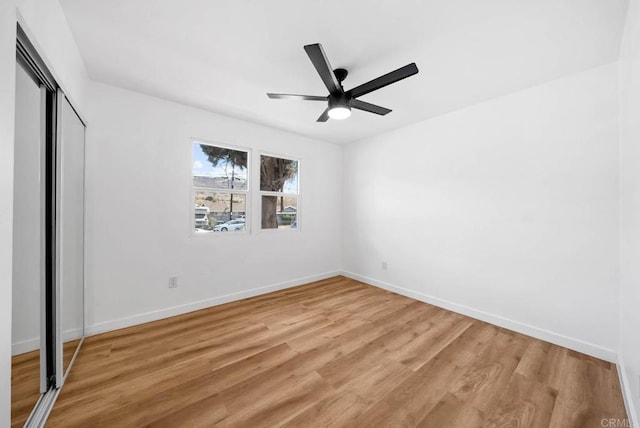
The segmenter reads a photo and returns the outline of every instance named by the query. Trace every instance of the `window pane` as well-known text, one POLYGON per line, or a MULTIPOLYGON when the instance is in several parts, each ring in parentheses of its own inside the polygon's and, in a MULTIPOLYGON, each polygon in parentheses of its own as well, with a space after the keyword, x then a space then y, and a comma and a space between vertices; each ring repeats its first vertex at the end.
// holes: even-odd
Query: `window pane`
POLYGON ((260 190, 265 191, 269 191, 291 193, 298 194, 298 176, 299 162, 295 160, 286 159, 262 155, 260 169, 260 190))
POLYGON ((197 187, 206 187, 218 189, 230 189, 247 190, 247 164, 248 156, 247 152, 198 143, 193 143, 193 162, 192 166, 193 180, 193 185, 197 187))
POLYGON ((227 231, 234 231, 245 230, 246 202, 246 195, 242 194, 235 194, 219 193, 204 191, 196 191, 195 198, 195 226, 196 232, 227 231))
POLYGON ((262 195, 262 229, 293 229, 297 228, 297 197, 277 196, 270 196, 262 195))

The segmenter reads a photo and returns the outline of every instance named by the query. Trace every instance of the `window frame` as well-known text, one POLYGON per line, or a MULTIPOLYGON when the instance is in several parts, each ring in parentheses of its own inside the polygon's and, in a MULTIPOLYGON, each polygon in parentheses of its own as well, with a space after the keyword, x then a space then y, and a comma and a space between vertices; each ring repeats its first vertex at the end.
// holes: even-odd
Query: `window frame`
POLYGON ((261 175, 259 170, 256 174, 257 178, 256 189, 257 197, 256 202, 259 208, 259 214, 256 216, 257 220, 256 228, 259 233, 280 233, 288 231, 291 232, 296 232, 300 230, 302 226, 300 220, 302 194, 301 189, 301 169, 302 159, 298 157, 280 154, 264 151, 260 151, 258 154, 257 164, 261 166, 261 160, 262 156, 266 156, 294 161, 298 162, 297 193, 266 191, 261 191, 261 175), (278 228, 268 229, 262 228, 262 196, 274 196, 295 197, 297 201, 296 214, 296 228, 290 228, 282 229, 278 228))
POLYGON ((198 237, 214 235, 217 236, 224 236, 228 235, 235 236, 246 236, 251 234, 252 226, 252 215, 251 211, 252 199, 252 167, 253 163, 252 150, 247 147, 225 144, 210 140, 201 138, 191 137, 189 140, 189 181, 190 191, 189 228, 191 237, 198 237), (210 187, 202 187, 194 185, 193 162, 194 164, 193 152, 195 144, 202 145, 213 146, 226 149, 244 152, 247 154, 247 167, 246 190, 234 189, 222 189, 210 187), (245 197, 245 229, 242 231, 217 232, 197 233, 195 226, 195 196, 198 191, 227 194, 243 194, 245 197))

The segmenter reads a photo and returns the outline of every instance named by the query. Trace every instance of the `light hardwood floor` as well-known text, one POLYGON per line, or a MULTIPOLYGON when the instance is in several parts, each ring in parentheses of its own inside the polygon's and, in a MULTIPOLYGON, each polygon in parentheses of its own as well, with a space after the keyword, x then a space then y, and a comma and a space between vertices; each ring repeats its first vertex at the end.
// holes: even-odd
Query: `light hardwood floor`
POLYGON ((39 350, 13 356, 12 360, 11 391, 11 427, 22 427, 26 421, 31 411, 37 402, 40 395, 39 390, 39 379, 40 373, 39 354, 39 350))
MULTIPOLYGON (((23 427, 40 396, 40 350, 20 354, 12 357, 12 373, 11 382, 12 386, 11 395, 11 427, 23 427)), ((63 344, 63 367, 67 368, 80 341, 81 340, 73 340, 63 344)))
POLYGON ((126 329, 87 338, 50 417, 48 427, 134 427, 145 426, 170 427, 306 427, 313 426, 392 427, 601 427, 601 418, 626 419, 615 365, 342 277, 322 281, 126 329))

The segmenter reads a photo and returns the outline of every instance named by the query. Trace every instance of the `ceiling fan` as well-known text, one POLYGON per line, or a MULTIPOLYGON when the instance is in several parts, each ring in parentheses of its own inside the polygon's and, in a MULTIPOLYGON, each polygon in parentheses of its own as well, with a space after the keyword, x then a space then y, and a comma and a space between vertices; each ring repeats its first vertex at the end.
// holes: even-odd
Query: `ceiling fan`
POLYGON ((362 101, 357 98, 418 73, 418 68, 414 62, 356 87, 346 92, 341 84, 347 76, 348 70, 341 68, 333 70, 320 43, 303 46, 306 52, 329 92, 329 96, 322 96, 266 93, 269 98, 276 99, 322 101, 328 102, 328 106, 316 121, 325 122, 330 118, 340 120, 348 118, 351 114, 352 108, 380 115, 385 115, 391 112, 392 110, 362 101))

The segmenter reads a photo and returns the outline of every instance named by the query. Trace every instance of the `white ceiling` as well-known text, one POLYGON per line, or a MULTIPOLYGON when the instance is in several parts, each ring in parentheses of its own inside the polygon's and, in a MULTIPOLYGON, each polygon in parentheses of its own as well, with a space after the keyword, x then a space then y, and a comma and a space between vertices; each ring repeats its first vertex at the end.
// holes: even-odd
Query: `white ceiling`
POLYGON ((298 0, 60 0, 92 79, 332 142, 342 143, 354 141, 617 59, 628 0, 351 0, 302 1, 298 0), (394 110, 384 117, 357 111, 346 121, 314 122, 324 108, 322 102, 271 100, 264 93, 276 92, 326 95, 326 90, 303 49, 303 45, 321 42, 333 67, 346 67, 350 72, 343 85, 348 89, 413 61, 419 66, 419 74, 361 98, 394 110))

